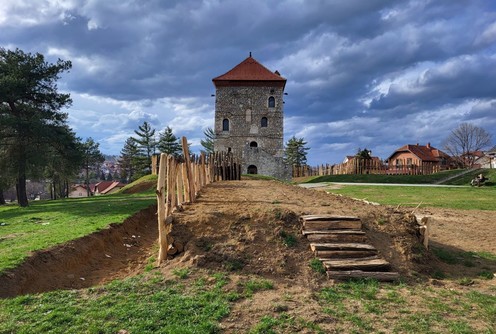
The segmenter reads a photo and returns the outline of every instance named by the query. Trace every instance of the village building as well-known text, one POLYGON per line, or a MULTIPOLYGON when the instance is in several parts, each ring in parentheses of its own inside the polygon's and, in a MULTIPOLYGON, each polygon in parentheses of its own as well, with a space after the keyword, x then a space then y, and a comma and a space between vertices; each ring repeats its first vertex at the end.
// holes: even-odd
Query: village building
POLYGON ((273 72, 269 70, 252 57, 251 52, 249 57, 224 74, 212 79, 216 89, 215 98, 215 130, 214 151, 230 152, 242 160, 242 174, 260 174, 274 177, 280 179, 291 179, 291 169, 284 163, 283 130, 283 99, 286 80, 277 71, 273 72))
POLYGON ((451 165, 451 159, 449 155, 442 151, 432 146, 428 143, 427 145, 410 145, 412 144, 405 145, 399 148, 387 159, 390 172, 397 170, 398 172, 411 171, 417 171, 422 174, 429 174, 441 170, 449 169, 451 165))

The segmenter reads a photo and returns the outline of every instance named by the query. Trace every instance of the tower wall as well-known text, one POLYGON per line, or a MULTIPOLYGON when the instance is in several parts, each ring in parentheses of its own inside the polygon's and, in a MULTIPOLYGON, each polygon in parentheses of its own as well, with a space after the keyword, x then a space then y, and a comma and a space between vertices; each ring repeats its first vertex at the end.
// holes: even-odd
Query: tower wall
POLYGON ((216 94, 215 131, 216 135, 215 150, 222 151, 228 151, 229 147, 235 153, 241 152, 253 142, 256 142, 258 147, 271 155, 278 157, 283 157, 283 87, 237 86, 226 87, 217 87, 216 94), (223 131, 223 123, 226 118, 229 122, 229 131, 223 131), (269 107, 269 97, 273 97, 275 101, 274 107, 269 107), (262 118, 267 118, 267 127, 262 127, 262 118))

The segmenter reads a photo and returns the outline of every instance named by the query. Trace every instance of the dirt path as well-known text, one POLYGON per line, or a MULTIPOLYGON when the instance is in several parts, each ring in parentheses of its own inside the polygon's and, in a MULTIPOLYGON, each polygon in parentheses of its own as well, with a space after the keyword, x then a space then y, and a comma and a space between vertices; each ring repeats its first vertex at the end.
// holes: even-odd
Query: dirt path
MULTIPOLYGON (((326 213, 357 216, 362 219, 371 241, 399 272, 408 277, 412 271, 426 273, 436 265, 443 266, 430 257, 426 257, 418 263, 414 233, 405 220, 405 212, 386 207, 369 205, 343 197, 273 181, 255 180, 216 182, 203 189, 196 203, 184 206, 184 210, 176 213, 173 234, 175 238, 185 244, 185 252, 162 266, 165 273, 176 267, 193 267, 227 271, 242 275, 260 275, 266 277, 296 293, 309 294, 312 288, 328 283, 324 278, 318 276, 307 266, 312 257, 306 239, 301 236, 298 215, 326 213), (294 244, 288 247, 287 241, 294 238, 294 244)), ((34 254, 27 262, 15 270, 0 277, 1 296, 6 296, 59 289, 81 288, 104 283, 117 278, 132 276, 143 271, 151 256, 155 256, 157 235, 155 209, 150 207, 124 223, 56 248, 34 254)), ((496 237, 492 229, 494 225, 494 212, 435 209, 420 209, 418 213, 433 216, 432 233, 433 241, 439 245, 466 251, 484 251, 496 253, 496 237)), ((442 269, 453 275, 476 275, 478 268, 444 267, 442 269)))

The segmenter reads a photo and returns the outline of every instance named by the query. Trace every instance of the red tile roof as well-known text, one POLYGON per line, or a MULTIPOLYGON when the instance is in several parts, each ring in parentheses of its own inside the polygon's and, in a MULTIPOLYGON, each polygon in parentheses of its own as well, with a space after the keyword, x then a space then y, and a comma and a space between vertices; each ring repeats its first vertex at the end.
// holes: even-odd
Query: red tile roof
POLYGON ((429 144, 425 146, 416 144, 417 145, 413 145, 407 144, 396 150, 388 159, 388 160, 392 158, 396 153, 405 152, 410 152, 416 156, 423 161, 429 161, 436 162, 440 160, 440 158, 449 158, 449 155, 438 149, 433 147, 429 144))
POLYGON ((212 79, 215 86, 222 86, 229 82, 270 82, 285 87, 286 79, 280 76, 278 72, 272 72, 261 64, 250 55, 249 57, 224 74, 212 79))

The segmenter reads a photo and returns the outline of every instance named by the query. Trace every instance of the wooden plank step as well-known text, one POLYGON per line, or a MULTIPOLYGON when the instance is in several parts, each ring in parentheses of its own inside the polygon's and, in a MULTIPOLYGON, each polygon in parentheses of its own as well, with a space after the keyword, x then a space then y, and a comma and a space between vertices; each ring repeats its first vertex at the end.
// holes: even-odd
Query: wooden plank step
POLYGON ((303 229, 307 231, 314 230, 312 231, 319 230, 333 230, 335 229, 339 230, 344 229, 348 229, 361 230, 362 224, 360 220, 355 220, 351 221, 345 220, 326 220, 322 221, 318 220, 316 221, 304 221, 303 225, 303 229))
POLYGON ((317 258, 322 261, 332 259, 357 258, 361 258, 373 256, 377 254, 377 250, 321 250, 316 250, 314 253, 317 258))
POLYGON ((375 271, 384 271, 390 268, 390 264, 386 260, 374 257, 375 258, 368 258, 346 259, 336 259, 323 261, 323 264, 326 269, 330 271, 345 270, 352 270, 375 271))
POLYGON ((365 234, 359 234, 337 233, 338 234, 330 233, 326 233, 322 234, 311 234, 306 237, 311 242, 317 243, 336 242, 361 243, 366 242, 367 238, 365 234))
POLYGON ((348 271, 327 271, 327 275, 329 279, 340 280, 340 281, 344 280, 355 279, 362 279, 366 278, 375 279, 379 281, 383 281, 387 282, 394 281, 398 280, 400 277, 399 273, 395 272, 378 272, 355 270, 350 270, 348 271))
POLYGON ((303 221, 313 221, 317 220, 324 221, 334 220, 353 221, 360 221, 360 217, 350 216, 339 216, 327 214, 323 214, 319 215, 304 215, 300 217, 303 221))
POLYGON ((311 243, 310 246, 311 250, 315 252, 317 250, 356 250, 354 251, 363 250, 375 250, 377 249, 373 246, 369 244, 363 243, 311 243))
POLYGON ((347 229, 343 230, 304 230, 303 228, 302 233, 303 235, 322 234, 344 234, 363 235, 367 234, 363 231, 359 230, 351 230, 347 229))

